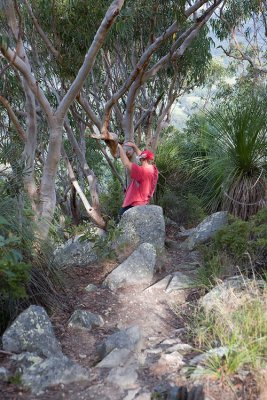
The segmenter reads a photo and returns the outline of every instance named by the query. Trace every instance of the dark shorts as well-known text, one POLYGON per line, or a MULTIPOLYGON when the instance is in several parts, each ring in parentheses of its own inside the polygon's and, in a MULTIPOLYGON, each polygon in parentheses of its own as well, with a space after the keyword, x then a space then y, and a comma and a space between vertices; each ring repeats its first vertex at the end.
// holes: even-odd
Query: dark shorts
POLYGON ((130 205, 126 207, 121 207, 121 209, 119 211, 118 218, 117 216, 116 223, 117 223, 119 222, 124 212, 133 207, 135 206, 130 205))

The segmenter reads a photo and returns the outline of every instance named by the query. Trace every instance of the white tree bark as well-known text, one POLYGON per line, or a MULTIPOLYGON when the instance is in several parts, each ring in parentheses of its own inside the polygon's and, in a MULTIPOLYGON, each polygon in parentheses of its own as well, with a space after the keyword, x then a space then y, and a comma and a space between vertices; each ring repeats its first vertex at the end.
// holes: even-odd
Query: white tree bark
MULTIPOLYGON (((30 101, 31 95, 35 96, 46 116, 49 128, 49 141, 47 154, 44 165, 39 194, 39 201, 38 208, 39 216, 42 222, 39 226, 40 230, 39 234, 42 239, 46 238, 48 234, 50 225, 54 214, 56 203, 55 181, 58 165, 60 159, 64 119, 72 102, 75 100, 94 64, 96 57, 119 13, 121 8, 124 4, 124 0, 114 0, 109 7, 103 20, 86 55, 83 63, 77 75, 72 84, 55 111, 51 107, 47 99, 35 78, 27 61, 23 55, 24 48, 21 48, 19 54, 10 48, 1 47, 1 53, 20 73, 25 84, 24 89, 30 101)), ((22 47, 24 46, 20 40, 18 25, 16 21, 14 8, 7 8, 8 16, 17 40, 17 44, 22 47)), ((31 146, 28 147, 32 152, 35 142, 31 140, 31 146)), ((31 131, 31 136, 33 136, 33 125, 30 123, 31 131)), ((32 113, 33 109, 29 110, 32 119, 32 113)))

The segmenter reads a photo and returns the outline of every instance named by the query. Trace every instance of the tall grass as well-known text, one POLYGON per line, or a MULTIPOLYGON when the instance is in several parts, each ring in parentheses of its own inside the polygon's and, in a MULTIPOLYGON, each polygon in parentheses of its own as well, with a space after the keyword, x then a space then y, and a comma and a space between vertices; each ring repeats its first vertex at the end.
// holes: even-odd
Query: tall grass
MULTIPOLYGON (((3 287, 0 296, 0 331, 4 330, 10 321, 12 321, 17 315, 20 312, 31 304, 38 304, 44 306, 48 311, 63 306, 62 298, 59 293, 63 290, 63 282, 53 262, 53 247, 50 241, 37 243, 34 234, 34 224, 30 207, 21 197, 12 197, 5 193, 0 199, 0 214, 8 224, 4 234, 7 237, 17 238, 17 242, 14 250, 21 256, 12 263, 17 262, 18 267, 25 265, 25 272, 27 266, 28 279, 18 280, 14 281, 16 286, 13 291, 3 287), (20 296, 15 294, 20 292, 24 294, 20 296)), ((20 272, 17 267, 16 273, 20 272)), ((11 269, 8 273, 13 273, 11 269)))
POLYGON ((219 301, 214 303, 213 311, 205 312, 199 306, 196 310, 195 317, 190 326, 192 335, 197 346, 206 351, 214 347, 222 346, 228 349, 225 356, 221 357, 215 354, 210 357, 204 362, 204 372, 221 379, 237 372, 243 368, 252 370, 261 368, 266 363, 267 345, 267 290, 259 288, 256 281, 251 281, 251 283, 247 283, 246 287, 242 294, 236 297, 234 292, 229 291, 229 299, 223 302, 219 301), (233 297, 232 301, 229 300, 233 297))

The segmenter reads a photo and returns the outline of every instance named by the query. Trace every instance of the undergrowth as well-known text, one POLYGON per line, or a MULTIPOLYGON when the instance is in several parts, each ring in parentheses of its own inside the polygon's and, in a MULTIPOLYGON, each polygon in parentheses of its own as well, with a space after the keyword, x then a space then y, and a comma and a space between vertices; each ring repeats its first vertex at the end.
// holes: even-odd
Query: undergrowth
POLYGON ((221 228, 214 236, 210 243, 199 247, 203 260, 203 266, 198 269, 196 279, 196 284, 200 287, 204 288, 208 290, 215 286, 218 281, 231 276, 241 273, 245 276, 251 278, 259 277, 266 280, 267 276, 267 209, 263 209, 246 221, 231 217, 229 219, 229 224, 221 228))
POLYGON ((45 307, 48 312, 53 309, 63 306, 63 301, 59 293, 63 288, 64 284, 62 278, 53 263, 53 247, 49 240, 46 242, 38 242, 34 234, 35 228, 30 207, 27 205, 27 201, 22 202, 13 197, 6 196, 0 200, 0 308, 0 332, 2 332, 11 321, 23 310, 31 304, 38 304, 45 307))
POLYGON ((214 354, 204 361, 204 372, 214 376, 222 380, 226 376, 234 374, 243 368, 252 370, 256 370, 262 367, 266 363, 267 345, 267 293, 266 289, 262 294, 253 282, 245 291, 242 302, 233 310, 227 309, 227 303, 217 304, 216 311, 212 311, 208 313, 204 312, 203 309, 196 308, 193 320, 190 325, 191 333, 196 346, 202 350, 207 351, 214 347, 223 347, 227 350, 224 357, 214 354))

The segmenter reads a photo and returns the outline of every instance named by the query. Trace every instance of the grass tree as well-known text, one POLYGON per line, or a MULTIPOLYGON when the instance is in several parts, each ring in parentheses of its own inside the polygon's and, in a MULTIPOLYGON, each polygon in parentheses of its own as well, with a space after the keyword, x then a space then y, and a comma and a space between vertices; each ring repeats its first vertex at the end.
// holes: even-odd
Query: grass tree
POLYGON ((199 156, 194 158, 194 169, 200 177, 208 177, 213 194, 213 201, 222 208, 227 210, 234 215, 246 220, 249 216, 254 214, 265 205, 266 187, 267 140, 267 129, 266 106, 265 101, 253 96, 242 99, 238 98, 211 111, 206 114, 207 118, 203 135, 206 142, 206 150, 199 156))

